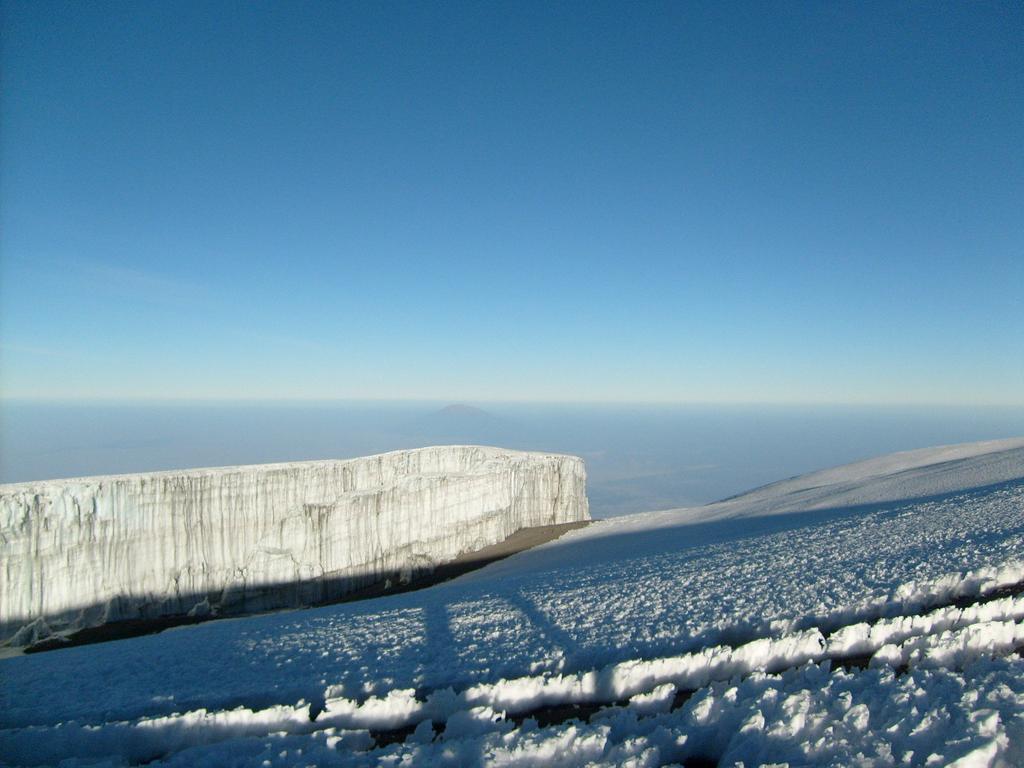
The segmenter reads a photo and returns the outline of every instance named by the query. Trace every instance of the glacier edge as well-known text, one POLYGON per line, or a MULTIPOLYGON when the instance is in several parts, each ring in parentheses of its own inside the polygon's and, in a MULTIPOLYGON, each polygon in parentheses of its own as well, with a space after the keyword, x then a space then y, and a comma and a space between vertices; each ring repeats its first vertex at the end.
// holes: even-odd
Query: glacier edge
POLYGON ((218 613, 235 614, 328 601, 394 575, 404 580, 432 570, 464 553, 501 542, 519 529, 589 520, 583 461, 577 457, 476 446, 438 446, 359 458, 186 470, 0 485, 0 642, 21 643, 41 625, 63 633, 123 620, 218 613))

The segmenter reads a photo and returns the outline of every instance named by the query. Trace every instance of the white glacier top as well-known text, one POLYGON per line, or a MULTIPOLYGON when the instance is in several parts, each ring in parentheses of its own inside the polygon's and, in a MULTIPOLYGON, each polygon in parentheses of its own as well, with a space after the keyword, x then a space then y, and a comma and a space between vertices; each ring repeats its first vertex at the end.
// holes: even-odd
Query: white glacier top
MULTIPOLYGON (((115 481, 134 480, 143 481, 186 476, 219 476, 255 470, 266 471, 286 471, 304 468, 331 467, 342 464, 351 464, 378 461, 385 465, 412 454, 446 453, 448 457, 464 455, 468 458, 459 471, 474 471, 481 463, 495 459, 519 457, 540 456, 553 459, 564 458, 576 458, 566 454, 518 450, 489 446, 467 444, 430 446, 413 449, 401 449, 368 456, 345 459, 328 459, 176 469, 147 472, 81 476, 0 484, 0 494, 20 492, 36 492, 47 487, 76 486, 86 484, 101 484, 115 481)), ((448 473, 455 471, 449 466, 448 473)))

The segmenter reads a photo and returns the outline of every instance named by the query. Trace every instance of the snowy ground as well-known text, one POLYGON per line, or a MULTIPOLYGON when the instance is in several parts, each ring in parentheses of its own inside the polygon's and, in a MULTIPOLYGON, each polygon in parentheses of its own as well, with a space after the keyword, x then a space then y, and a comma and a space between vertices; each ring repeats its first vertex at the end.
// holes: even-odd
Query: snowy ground
POLYGON ((153 636, 0 661, 0 759, 12 765, 87 764, 256 765, 663 765, 667 764, 1012 765, 1024 763, 1024 644, 1024 565, 1024 439, 900 454, 774 484, 718 505, 607 520, 444 585, 389 598, 180 628, 153 636))

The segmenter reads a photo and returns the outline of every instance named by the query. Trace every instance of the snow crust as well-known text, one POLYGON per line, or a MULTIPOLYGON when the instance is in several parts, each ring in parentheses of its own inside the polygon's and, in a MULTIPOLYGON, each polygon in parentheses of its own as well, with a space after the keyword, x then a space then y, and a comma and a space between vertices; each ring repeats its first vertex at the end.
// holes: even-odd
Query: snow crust
POLYGON ((74 629, 119 619, 184 614, 232 613, 307 604, 333 598, 386 577, 409 578, 470 551, 500 542, 520 528, 589 520, 582 460, 572 457, 466 446, 450 446, 398 452, 346 461, 318 461, 89 478, 0 486, 0 639, 27 642, 39 638, 41 630, 74 629))
POLYGON ((1008 766, 1024 762, 1024 446, 1022 441, 921 451, 832 471, 833 497, 820 476, 758 490, 760 501, 742 498, 704 508, 601 522, 432 589, 377 600, 181 628, 159 635, 0 661, 0 752, 11 765, 86 764, 223 765, 657 766, 701 758, 721 765, 1008 766), (593 716, 572 716, 572 706, 590 706, 593 716), (543 713, 553 707, 565 713, 548 722, 543 713), (394 744, 381 736, 404 728, 394 744))

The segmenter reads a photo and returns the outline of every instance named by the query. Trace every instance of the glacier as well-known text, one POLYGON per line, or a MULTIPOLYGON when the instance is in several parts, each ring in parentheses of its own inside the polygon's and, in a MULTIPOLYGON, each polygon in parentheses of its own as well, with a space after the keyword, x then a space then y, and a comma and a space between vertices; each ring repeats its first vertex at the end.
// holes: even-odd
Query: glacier
POLYGON ((404 583, 461 555, 501 542, 519 529, 589 521, 583 461, 577 457, 475 446, 445 446, 393 452, 364 458, 213 468, 0 485, 0 643, 28 644, 43 636, 124 620, 186 615, 235 614, 329 601, 386 579, 404 583))

